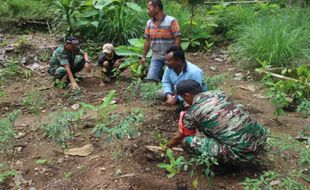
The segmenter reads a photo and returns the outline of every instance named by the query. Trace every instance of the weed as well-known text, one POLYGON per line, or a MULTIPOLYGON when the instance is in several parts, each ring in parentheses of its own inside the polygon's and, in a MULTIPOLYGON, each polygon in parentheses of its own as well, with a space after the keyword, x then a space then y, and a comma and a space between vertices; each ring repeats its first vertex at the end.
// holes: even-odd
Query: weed
POLYGON ((283 176, 277 172, 275 171, 266 171, 258 179, 254 179, 246 178, 244 182, 241 183, 244 189, 244 190, 261 189, 291 189, 306 190, 307 188, 305 187, 300 183, 293 179, 294 175, 295 174, 288 174, 287 176, 283 176))
POLYGON ((138 93, 142 84, 142 83, 141 79, 137 79, 139 80, 134 81, 128 86, 124 92, 125 94, 123 95, 127 98, 126 99, 127 104, 128 102, 129 112, 131 112, 131 103, 133 102, 135 95, 136 97, 138 93))
POLYGON ((75 132, 74 127, 79 124, 79 123, 84 112, 81 110, 77 112, 73 112, 65 111, 64 112, 51 114, 49 115, 50 121, 48 124, 46 123, 41 124, 40 126, 44 131, 47 137, 52 139, 54 141, 59 143, 65 148, 67 148, 67 143, 68 139, 72 138, 75 132))
POLYGON ((29 69, 24 69, 23 71, 24 77, 26 80, 30 79, 32 76, 32 71, 29 69))
POLYGON ((35 163, 37 164, 44 165, 45 165, 49 163, 49 161, 45 159, 39 159, 38 160, 37 159, 35 163))
POLYGON ((206 77, 205 80, 206 85, 207 83, 208 90, 215 90, 219 87, 217 86, 223 85, 228 79, 229 81, 229 75, 226 73, 222 74, 221 74, 210 77, 206 77))
POLYGON ((5 91, 1 89, 0 90, 0 101, 1 103, 3 99, 6 95, 5 91))
POLYGON ((38 59, 43 62, 47 62, 49 60, 51 56, 51 52, 53 52, 49 49, 44 49, 39 55, 38 59))
POLYGON ((7 169, 6 165, 4 163, 0 163, 0 184, 5 183, 7 179, 15 176, 16 175, 16 171, 11 169, 7 169))
POLYGON ((156 131, 154 135, 155 138, 159 144, 160 147, 164 150, 168 142, 167 138, 164 138, 160 132, 161 131, 156 131))
POLYGON ((161 84, 153 82, 147 82, 149 83, 145 83, 141 84, 141 88, 140 95, 141 96, 143 101, 145 101, 147 105, 153 105, 155 102, 157 98, 158 94, 158 92, 161 88, 161 84))
POLYGON ((0 120, 0 151, 6 153, 4 154, 9 155, 12 153, 13 149, 13 141, 16 134, 14 127, 14 122, 15 124, 16 119, 20 112, 20 110, 16 110, 11 113, 5 118, 0 120))
POLYGON ((73 176, 73 173, 71 172, 65 172, 63 173, 64 175, 64 179, 67 180, 73 176))
POLYGON ((305 148, 305 149, 301 151, 300 155, 300 159, 299 159, 298 163, 300 167, 305 168, 304 171, 306 171, 306 173, 310 178, 310 153, 309 148, 305 148))
POLYGON ((167 176, 169 178, 173 177, 181 172, 182 169, 186 170, 187 166, 187 163, 184 157, 182 156, 180 156, 176 158, 174 157, 173 152, 171 149, 169 149, 166 151, 166 155, 169 160, 169 163, 159 163, 158 166, 160 168, 166 169, 169 172, 167 176))
POLYGON ((304 100, 306 101, 303 101, 299 104, 297 108, 297 112, 301 113, 301 114, 306 116, 310 116, 310 101, 304 100))
POLYGON ((26 107, 28 111, 37 116, 39 116, 40 112, 40 111, 46 104, 46 103, 41 92, 38 90, 32 90, 34 91, 29 91, 23 101, 23 106, 25 106, 26 107))
POLYGON ((20 72, 20 68, 19 64, 16 60, 12 59, 7 59, 5 62, 4 66, 5 66, 4 68, 0 69, 0 80, 3 83, 9 79, 17 78, 18 77, 20 72))
POLYGON ((53 82, 53 85, 54 87, 62 89, 66 87, 65 81, 59 79, 55 79, 53 82))

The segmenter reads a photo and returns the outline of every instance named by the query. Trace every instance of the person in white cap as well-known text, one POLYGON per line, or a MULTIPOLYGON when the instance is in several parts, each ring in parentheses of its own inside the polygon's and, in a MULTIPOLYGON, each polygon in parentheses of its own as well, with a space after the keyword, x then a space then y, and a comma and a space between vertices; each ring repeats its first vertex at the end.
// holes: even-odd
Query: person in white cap
POLYGON ((115 71, 120 65, 123 59, 123 57, 119 56, 115 53, 115 49, 113 45, 109 43, 103 45, 103 49, 102 53, 99 57, 98 66, 102 68, 100 71, 100 77, 101 79, 100 86, 105 86, 105 83, 103 82, 107 82, 111 81, 111 77, 115 77, 116 75, 115 71))

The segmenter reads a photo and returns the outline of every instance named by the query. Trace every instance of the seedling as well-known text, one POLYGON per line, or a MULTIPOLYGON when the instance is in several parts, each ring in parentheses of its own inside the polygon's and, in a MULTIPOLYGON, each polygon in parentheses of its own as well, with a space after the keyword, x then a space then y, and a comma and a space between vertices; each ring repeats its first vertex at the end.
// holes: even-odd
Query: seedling
POLYGON ((9 114, 9 116, 5 118, 0 120, 0 151, 5 153, 8 156, 12 154, 13 150, 13 141, 16 134, 14 127, 14 122, 15 124, 16 119, 20 112, 20 110, 16 110, 9 114))
POLYGON ((52 162, 50 160, 44 159, 38 159, 37 161, 36 159, 36 164, 44 165, 48 165, 52 162))
POLYGON ((0 184, 1 184, 7 181, 8 178, 11 178, 15 176, 16 175, 16 171, 11 169, 8 169, 4 163, 0 163, 0 184))
POLYGON ((31 78, 32 76, 32 71, 29 69, 24 69, 23 74, 24 72, 24 78, 27 79, 31 78))
POLYGON ((167 176, 169 178, 171 178, 180 173, 182 169, 186 170, 187 168, 187 163, 184 157, 182 156, 180 156, 176 158, 174 157, 173 152, 171 149, 169 149, 166 151, 166 155, 169 160, 169 164, 165 163, 159 163, 158 166, 159 168, 163 168, 167 170, 169 172, 167 176))
POLYGON ((53 83, 53 85, 54 87, 62 89, 66 87, 66 85, 64 81, 59 79, 55 79, 53 83))
POLYGON ((29 91, 23 101, 23 106, 25 106, 26 107, 28 111, 37 116, 39 116, 40 112, 40 109, 46 105, 46 103, 41 92, 38 90, 32 90, 34 91, 29 91))
POLYGON ((63 173, 64 175, 65 180, 67 180, 72 177, 73 173, 71 172, 65 172, 63 173))
POLYGON ((74 136, 75 131, 74 128, 75 127, 79 125, 79 121, 81 120, 81 116, 84 114, 83 110, 81 110, 77 112, 73 112, 65 111, 61 113, 51 114, 49 115, 50 121, 48 124, 46 123, 40 125, 40 127, 44 130, 47 137, 52 139, 54 141, 59 143, 65 148, 67 148, 67 141, 74 136))
POLYGON ((92 118, 96 120, 96 124, 93 130, 93 132, 95 135, 97 137, 102 136, 101 135, 105 130, 107 126, 111 123, 110 115, 116 108, 116 106, 111 104, 112 101, 115 95, 116 91, 112 90, 114 91, 110 91, 108 95, 102 103, 102 104, 98 106, 94 106, 90 104, 84 103, 82 101, 81 105, 84 109, 88 110, 92 110, 96 112, 95 116, 92 118))

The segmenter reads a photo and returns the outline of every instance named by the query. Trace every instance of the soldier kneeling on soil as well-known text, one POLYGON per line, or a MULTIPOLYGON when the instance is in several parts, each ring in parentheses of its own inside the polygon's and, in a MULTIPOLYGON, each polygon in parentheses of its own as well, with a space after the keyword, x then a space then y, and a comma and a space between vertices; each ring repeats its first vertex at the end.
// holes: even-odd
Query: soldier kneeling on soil
POLYGON ((49 75, 50 74, 56 79, 62 80, 64 76, 68 75, 67 76, 66 81, 71 83, 71 88, 74 90, 78 89, 79 87, 77 83, 75 78, 78 78, 74 75, 82 70, 85 66, 86 71, 89 72, 90 70, 89 59, 88 54, 82 51, 79 47, 79 42, 77 38, 73 37, 68 37, 66 40, 65 44, 60 46, 54 51, 52 56, 50 60, 50 65, 48 71, 49 75))
POLYGON ((119 69, 119 65, 120 67, 122 60, 123 62, 123 57, 119 56, 115 53, 115 49, 113 45, 108 43, 103 45, 103 49, 102 53, 99 57, 98 66, 102 68, 100 71, 100 77, 101 79, 100 86, 105 86, 105 83, 103 82, 109 82, 111 81, 111 77, 116 77, 118 73, 116 72, 118 71, 122 71, 126 69, 124 68, 119 69))
POLYGON ((182 144, 185 151, 191 154, 204 155, 216 158, 219 162, 236 164, 253 160, 264 148, 267 138, 267 130, 251 118, 249 114, 242 105, 233 103, 220 91, 212 91, 202 92, 202 89, 199 83, 193 80, 186 80, 179 82, 176 88, 177 94, 180 95, 189 106, 186 110, 180 113, 179 129, 175 137, 166 146, 170 148, 182 144))

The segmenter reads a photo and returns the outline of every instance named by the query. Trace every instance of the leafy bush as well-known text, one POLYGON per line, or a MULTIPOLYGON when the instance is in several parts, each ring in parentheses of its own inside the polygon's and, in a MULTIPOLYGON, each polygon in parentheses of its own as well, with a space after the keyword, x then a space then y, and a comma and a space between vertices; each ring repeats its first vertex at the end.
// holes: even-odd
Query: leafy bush
POLYGON ((308 22, 300 22, 299 19, 310 21, 310 14, 305 11, 301 10, 294 14, 291 10, 287 10, 277 16, 269 17, 262 17, 248 24, 243 25, 236 43, 233 46, 231 50, 234 60, 241 60, 240 63, 245 67, 254 68, 259 66, 257 59, 258 60, 267 61, 272 66, 286 66, 293 65, 300 60, 304 61, 309 60, 310 48, 309 44, 310 40, 309 33, 310 28, 308 22))
POLYGON ((0 151, 5 153, 8 155, 12 153, 13 147, 13 141, 16 134, 14 127, 14 124, 18 115, 20 112, 20 110, 17 110, 9 114, 9 116, 5 118, 0 120, 0 151))
POLYGON ((169 160, 169 163, 159 163, 158 166, 159 168, 163 168, 167 170, 168 172, 168 173, 167 177, 170 178, 175 176, 175 175, 180 173, 182 169, 186 170, 185 169, 187 166, 185 158, 182 156, 180 156, 176 158, 174 157, 173 152, 171 149, 169 149, 166 151, 166 155, 169 160))

